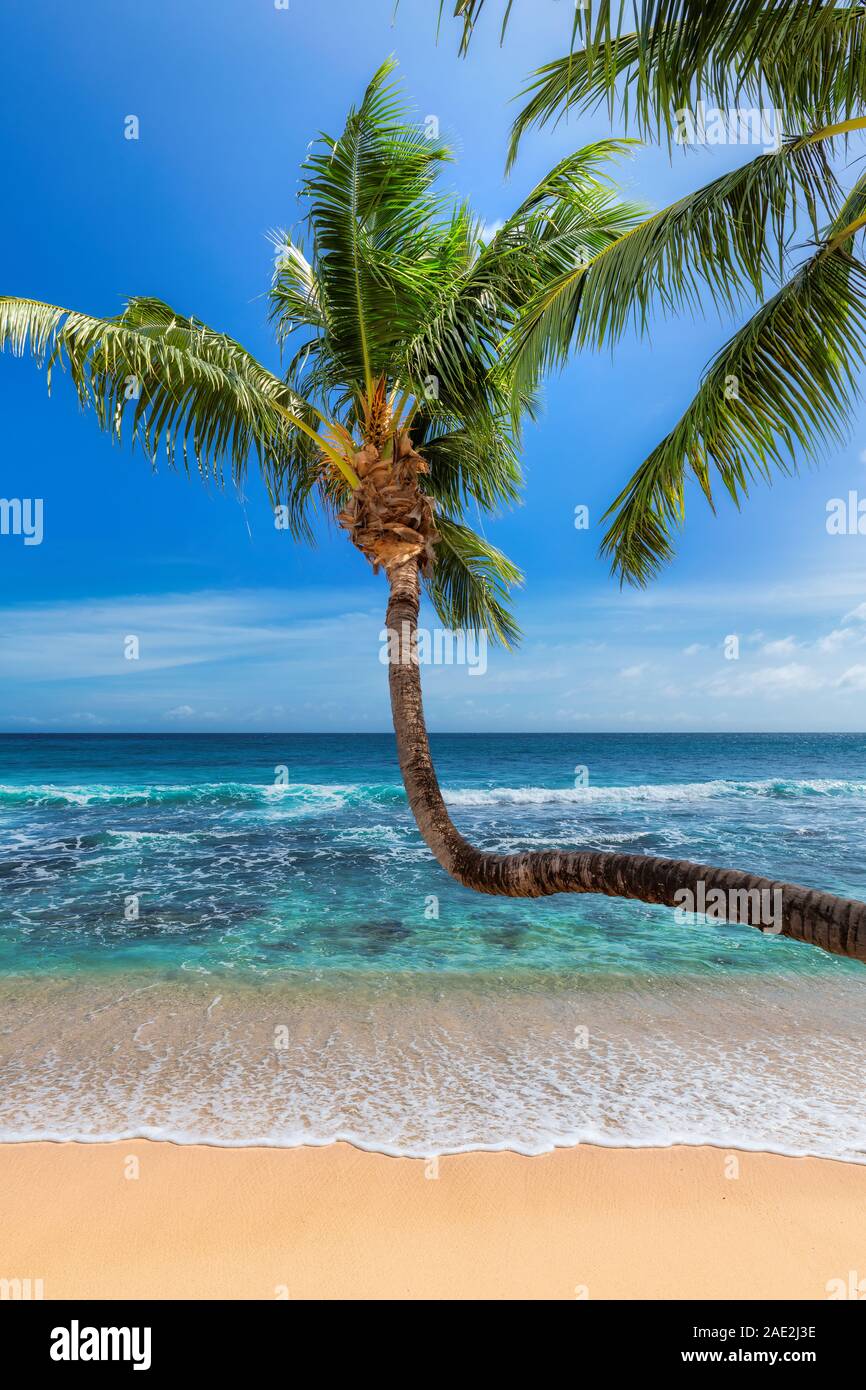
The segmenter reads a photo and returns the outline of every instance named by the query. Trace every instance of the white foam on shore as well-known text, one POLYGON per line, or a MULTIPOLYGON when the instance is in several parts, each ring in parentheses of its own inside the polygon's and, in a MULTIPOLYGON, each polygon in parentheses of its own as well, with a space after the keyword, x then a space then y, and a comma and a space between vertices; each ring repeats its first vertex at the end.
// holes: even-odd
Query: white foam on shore
POLYGON ((866 1042, 859 978, 761 980, 746 974, 723 982, 695 979, 602 986, 579 977, 558 990, 428 979, 395 985, 389 978, 347 986, 235 988, 221 980, 219 1008, 213 1008, 214 983, 80 991, 68 982, 46 987, 35 1015, 29 987, 21 984, 0 999, 0 1142, 106 1142, 139 1138, 230 1147, 323 1145, 343 1140, 365 1150, 410 1157, 488 1150, 538 1154, 583 1143, 620 1147, 701 1145, 866 1163, 862 1063, 866 1042))
POLYGON ((104 1134, 45 1132, 0 1133, 0 1144, 53 1143, 103 1144, 144 1141, 237 1150, 251 1148, 324 1148, 336 1143, 346 1143, 359 1150, 389 1157, 421 1160, 480 1152, 508 1152, 527 1157, 535 1157, 562 1149, 571 1149, 582 1145, 615 1149, 662 1149, 680 1147, 707 1147, 721 1150, 771 1154, 793 1158, 815 1158, 866 1165, 866 1153, 844 1155, 819 1149, 803 1149, 753 1142, 748 1138, 662 1134, 637 1140, 586 1131, 533 1146, 512 1139, 493 1144, 474 1143, 446 1148, 404 1148, 371 1141, 349 1131, 321 1137, 304 1134, 281 1137, 265 1134, 241 1139, 219 1138, 208 1132, 173 1132, 152 1126, 104 1134))

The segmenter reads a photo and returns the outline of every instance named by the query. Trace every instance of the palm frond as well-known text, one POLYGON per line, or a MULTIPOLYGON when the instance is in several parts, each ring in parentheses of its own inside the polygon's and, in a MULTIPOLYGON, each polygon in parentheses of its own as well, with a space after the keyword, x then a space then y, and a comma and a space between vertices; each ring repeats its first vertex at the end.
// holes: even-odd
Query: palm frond
POLYGON ((360 107, 351 111, 340 139, 322 136, 323 152, 313 154, 306 163, 301 196, 309 200, 314 262, 319 286, 327 304, 329 351, 344 380, 369 396, 375 383, 392 365, 396 346, 411 335, 424 312, 437 267, 430 243, 441 202, 433 187, 437 171, 449 154, 444 143, 408 120, 390 78, 396 64, 390 59, 373 76, 360 107))
POLYGON ((746 293, 763 294, 765 278, 783 279, 786 245, 798 227, 798 213, 807 219, 810 236, 817 239, 821 221, 839 205, 838 184, 823 143, 803 136, 757 158, 647 218, 558 275, 552 275, 529 303, 501 348, 504 367, 517 380, 535 381, 549 369, 563 365, 574 347, 614 343, 630 327, 646 332, 652 313, 702 312, 701 292, 706 289, 719 311, 735 310, 746 293))
MULTIPOLYGON (((743 98, 766 102, 785 111, 792 128, 818 120, 840 119, 866 100, 866 54, 863 41, 866 13, 862 4, 832 0, 642 0, 629 5, 620 0, 580 0, 569 26, 570 49, 562 58, 539 69, 524 93, 531 98, 514 125, 511 159, 522 135, 530 126, 563 116, 569 109, 578 114, 606 101, 612 117, 619 102, 625 121, 632 120, 639 134, 654 135, 661 129, 671 133, 679 110, 703 98, 725 109, 743 98), (576 49, 578 35, 584 47, 576 49)), ((485 0, 455 0, 452 14, 462 22, 461 53, 467 52, 485 0)), ((503 0, 502 39, 513 10, 513 0, 503 0)))
MULTIPOLYGON (((826 243, 833 248, 854 235, 863 226, 866 215, 866 173, 863 173, 857 180, 845 198, 834 219, 825 232, 826 243)), ((853 240, 846 249, 851 250, 853 246, 853 240)))
MULTIPOLYGON (((843 441, 848 431, 851 412, 858 395, 858 374, 866 360, 866 267, 852 255, 853 235, 837 240, 843 225, 837 220, 830 229, 827 241, 724 347, 705 374, 697 394, 672 432, 655 448, 605 515, 611 520, 601 547, 621 581, 644 585, 673 554, 673 534, 684 519, 686 480, 692 476, 712 506, 714 476, 739 506, 754 480, 795 471, 801 454, 812 458, 830 441, 843 441)), ((866 201, 866 183, 845 204, 849 211, 858 206, 861 222, 866 201)))
POLYGON ((513 124, 508 163, 512 163, 524 134, 531 128, 606 106, 611 119, 617 114, 641 136, 674 135, 679 111, 693 110, 698 100, 725 110, 747 103, 783 112, 789 130, 848 117, 866 101, 866 12, 862 4, 838 5, 819 0, 764 0, 760 3, 689 3, 683 0, 642 5, 634 32, 621 32, 625 12, 601 4, 584 9, 585 45, 538 69, 522 95, 528 99, 513 124))
MULTIPOLYGON (((439 0, 439 17, 440 27, 443 14, 447 6, 453 6, 451 13, 453 17, 462 20, 462 33, 460 43, 460 53, 465 56, 468 51, 470 43, 486 0, 439 0)), ((514 5, 514 0, 502 0, 502 16, 499 35, 500 43, 504 42, 507 29, 514 5)), ((581 16, 576 13, 573 22, 573 35, 580 31, 581 16)), ((580 7, 576 4, 574 9, 578 11, 580 7)))
MULTIPOLYGON (((506 375, 498 368, 501 342, 513 331, 529 303, 553 278, 565 274, 617 240, 640 216, 639 209, 619 199, 605 170, 612 159, 623 153, 629 142, 606 139, 577 151, 563 159, 534 189, 489 241, 482 240, 479 226, 465 225, 466 254, 463 266, 455 265, 455 274, 443 278, 442 290, 425 322, 405 348, 405 372, 412 380, 434 377, 443 407, 461 412, 483 401, 497 411, 508 394, 498 395, 506 375)), ((529 406, 538 379, 514 383, 520 414, 529 406)))
POLYGON ((507 415, 479 413, 467 422, 440 417, 415 419, 413 438, 429 466, 428 491, 447 512, 457 514, 469 504, 474 503, 490 512, 519 501, 522 481, 522 473, 517 442, 507 415))
POLYGON ((324 292, 317 273, 305 256, 302 246, 298 244, 284 231, 273 232, 271 239, 277 254, 272 282, 269 294, 271 321, 275 324, 278 341, 284 343, 297 329, 307 329, 317 333, 325 331, 327 326, 324 292))
POLYGON ((181 316, 157 298, 136 298, 115 318, 99 318, 31 300, 2 297, 0 301, 0 345, 19 357, 30 351, 39 365, 47 364, 47 383, 50 391, 54 370, 68 371, 82 407, 92 410, 100 428, 121 442, 126 431, 154 465, 161 458, 170 466, 196 467, 201 474, 219 479, 226 463, 235 481, 242 480, 251 457, 255 457, 267 482, 284 482, 298 464, 309 459, 318 422, 310 407, 233 339, 192 318, 181 316))
POLYGON ((486 631, 490 640, 509 647, 519 640, 520 629, 509 607, 511 588, 522 583, 522 573, 504 554, 456 518, 438 513, 437 526, 440 537, 436 547, 436 563, 432 576, 425 582, 430 597, 441 620, 453 629, 486 631))

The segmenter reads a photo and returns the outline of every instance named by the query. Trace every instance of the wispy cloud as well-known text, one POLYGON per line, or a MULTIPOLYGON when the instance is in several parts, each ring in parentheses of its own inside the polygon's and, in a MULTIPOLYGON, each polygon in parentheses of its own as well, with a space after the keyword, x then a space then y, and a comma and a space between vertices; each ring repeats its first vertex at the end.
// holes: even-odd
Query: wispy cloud
POLYGON ((798 645, 792 635, 773 641, 768 642, 763 645, 762 654, 771 657, 783 657, 791 655, 797 651, 798 645))
MULTIPOLYGON (((0 708, 0 728, 384 730, 390 726, 386 671, 380 659, 385 585, 372 583, 359 591, 210 591, 12 606, 0 611, 0 668, 6 709, 0 708)), ((575 607, 567 595, 522 602, 520 617, 528 637, 515 653, 490 649, 487 673, 470 681, 461 667, 427 666, 422 673, 430 729, 856 728, 863 722, 861 694, 866 687, 866 665, 858 659, 866 644, 866 624, 848 604, 826 605, 822 620, 803 616, 793 603, 777 614, 752 607, 753 623, 728 661, 730 625, 715 609, 701 613, 675 605, 650 624, 629 605, 615 612, 593 601, 575 607)), ((421 620, 431 626, 436 620, 428 611, 421 620)))

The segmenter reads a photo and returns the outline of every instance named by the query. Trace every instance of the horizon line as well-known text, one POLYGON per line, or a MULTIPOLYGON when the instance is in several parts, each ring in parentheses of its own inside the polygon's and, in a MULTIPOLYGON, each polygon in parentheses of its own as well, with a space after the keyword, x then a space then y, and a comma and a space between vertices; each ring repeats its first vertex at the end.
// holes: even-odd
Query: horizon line
MULTIPOLYGON (((866 737, 866 729, 856 730, 783 729, 777 730, 745 729, 712 730, 708 729, 683 730, 657 729, 633 730, 601 729, 550 729, 546 730, 452 730, 428 731, 431 737, 455 736, 462 737, 516 737, 587 736, 645 737, 654 736, 687 737, 718 737, 751 736, 774 737, 815 736, 866 737)), ((393 729, 369 730, 282 730, 278 729, 244 730, 231 729, 213 730, 192 729, 184 730, 85 730, 79 729, 57 730, 0 730, 0 738, 57 737, 123 738, 128 737, 204 737, 367 737, 396 736, 393 729)))

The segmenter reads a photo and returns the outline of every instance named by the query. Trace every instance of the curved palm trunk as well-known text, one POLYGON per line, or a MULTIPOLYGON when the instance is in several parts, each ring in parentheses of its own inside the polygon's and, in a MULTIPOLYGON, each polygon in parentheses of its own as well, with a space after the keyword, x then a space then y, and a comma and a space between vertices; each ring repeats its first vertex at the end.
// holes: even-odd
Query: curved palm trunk
MULTIPOLYGON (((547 851, 501 855, 479 851, 456 830, 445 807, 432 761, 424 718, 419 665, 408 657, 402 642, 397 645, 402 659, 389 665, 390 696, 401 771, 409 802, 422 836, 441 866, 462 885, 484 893, 529 898, 565 892, 600 894, 683 907, 682 890, 691 890, 694 902, 720 901, 709 896, 719 889, 724 896, 724 906, 712 914, 724 920, 746 922, 773 930, 832 952, 866 962, 866 904, 747 873, 676 860, 590 850, 571 852, 547 851), (775 904, 772 919, 767 916, 767 904, 775 904)), ((389 632, 410 635, 414 651, 419 607, 419 573, 416 559, 389 568, 390 595, 386 621, 389 632)))

